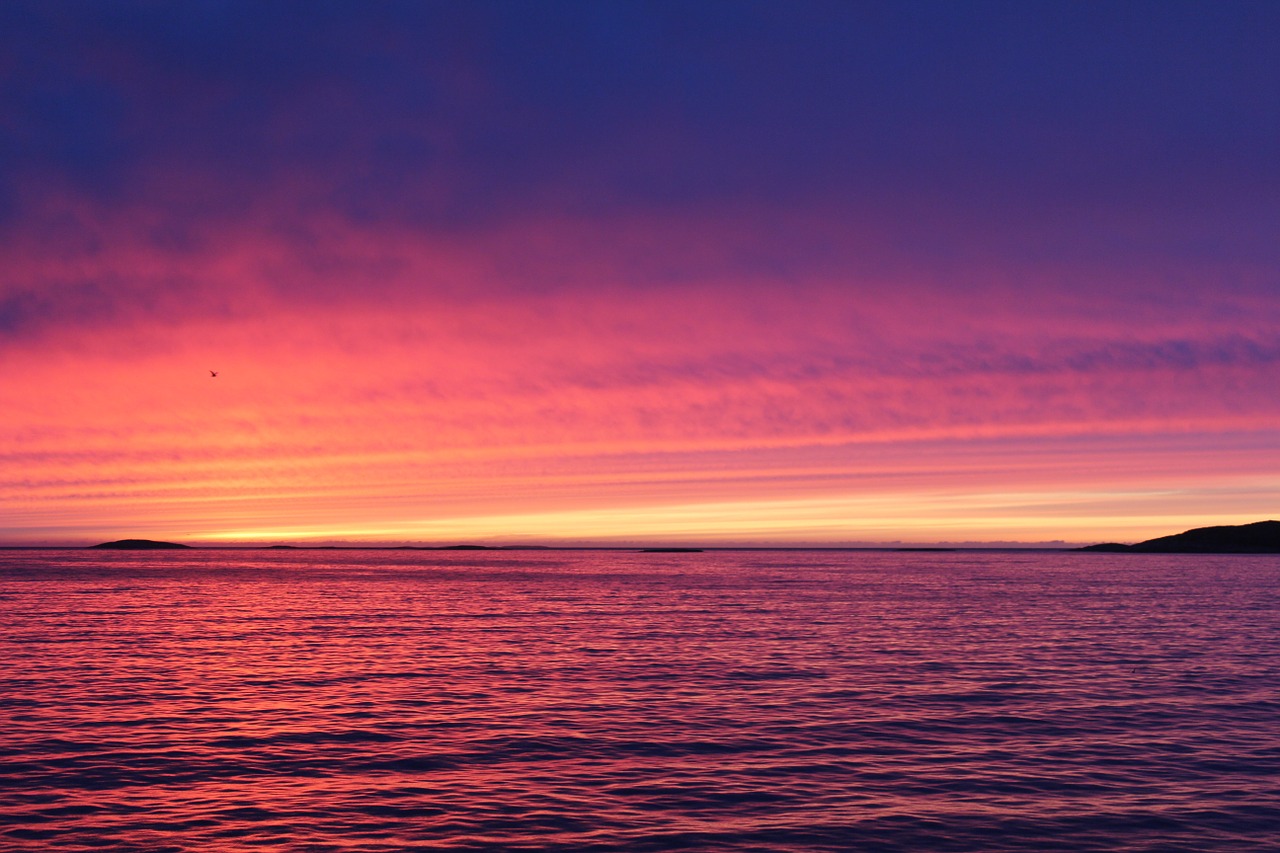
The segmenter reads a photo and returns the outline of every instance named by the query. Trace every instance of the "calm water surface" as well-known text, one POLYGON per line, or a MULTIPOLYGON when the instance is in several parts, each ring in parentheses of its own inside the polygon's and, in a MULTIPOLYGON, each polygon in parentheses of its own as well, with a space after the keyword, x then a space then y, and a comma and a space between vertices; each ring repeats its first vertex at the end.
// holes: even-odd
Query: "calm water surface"
POLYGON ((1030 553, 755 552, 679 554, 596 552, 10 552, 0 553, 0 844, 6 850, 238 850, 327 851, 472 850, 1280 851, 1280 558, 1030 553))

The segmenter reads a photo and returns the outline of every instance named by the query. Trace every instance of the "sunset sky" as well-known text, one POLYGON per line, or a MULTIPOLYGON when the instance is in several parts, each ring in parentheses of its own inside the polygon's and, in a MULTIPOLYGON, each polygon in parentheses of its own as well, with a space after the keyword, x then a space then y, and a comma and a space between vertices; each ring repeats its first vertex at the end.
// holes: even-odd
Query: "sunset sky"
POLYGON ((1134 541, 1193 527, 1280 517, 1280 7, 1269 2, 462 2, 13 2, 0 3, 0 544, 80 544, 132 536, 196 543, 371 542, 808 544, 1134 541))

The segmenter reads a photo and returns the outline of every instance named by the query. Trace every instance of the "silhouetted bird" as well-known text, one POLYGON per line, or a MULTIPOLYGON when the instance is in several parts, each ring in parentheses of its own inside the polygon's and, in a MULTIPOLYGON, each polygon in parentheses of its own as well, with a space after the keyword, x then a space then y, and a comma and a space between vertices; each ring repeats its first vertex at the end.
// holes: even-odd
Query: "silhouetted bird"
POLYGON ((219 375, 217 371, 211 370, 210 371, 210 375, 215 378, 219 375))

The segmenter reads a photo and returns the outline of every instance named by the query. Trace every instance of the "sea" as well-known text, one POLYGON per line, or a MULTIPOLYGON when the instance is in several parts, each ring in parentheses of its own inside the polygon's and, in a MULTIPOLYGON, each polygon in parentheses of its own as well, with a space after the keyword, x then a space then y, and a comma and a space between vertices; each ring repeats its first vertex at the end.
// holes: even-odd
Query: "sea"
POLYGON ((199 550, 164 552, 0 550, 0 849, 7 851, 670 851, 1280 851, 1280 557, 1029 552, 721 551, 682 553, 591 551, 199 550))

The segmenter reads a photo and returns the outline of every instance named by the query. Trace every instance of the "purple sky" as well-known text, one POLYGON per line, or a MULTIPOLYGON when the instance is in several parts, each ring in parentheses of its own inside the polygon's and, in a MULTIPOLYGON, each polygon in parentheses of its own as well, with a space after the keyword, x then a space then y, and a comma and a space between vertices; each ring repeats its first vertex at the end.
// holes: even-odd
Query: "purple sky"
POLYGON ((68 542, 130 534, 222 541, 311 538, 413 541, 511 537, 547 541, 659 540, 818 542, 1144 538, 1195 524, 1273 517, 1280 494, 1280 75, 1280 7, 1272 3, 145 3, 11 2, 0 5, 0 407, 0 542, 68 542))

